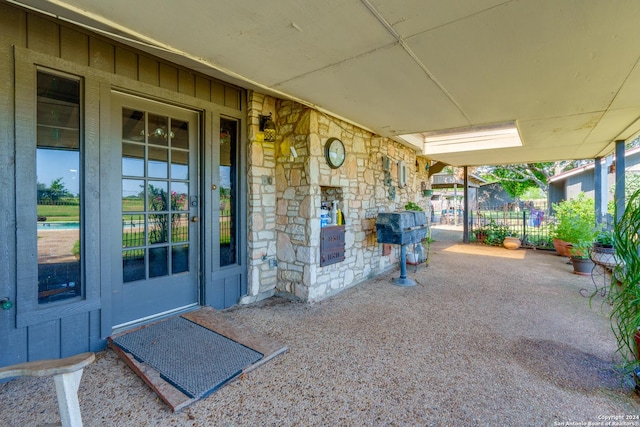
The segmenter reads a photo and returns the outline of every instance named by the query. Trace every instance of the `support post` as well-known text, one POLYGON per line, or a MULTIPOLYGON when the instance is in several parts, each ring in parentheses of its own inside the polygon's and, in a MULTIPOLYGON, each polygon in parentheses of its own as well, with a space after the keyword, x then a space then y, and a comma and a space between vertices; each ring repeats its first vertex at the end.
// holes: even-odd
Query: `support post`
POLYGON ((463 243, 469 243, 470 240, 469 235, 469 188, 468 171, 468 167, 465 165, 463 169, 464 173, 464 186, 463 195, 464 199, 463 222, 463 243))
POLYGON ((602 208, 603 204, 602 179, 603 175, 602 170, 602 158, 597 156, 594 160, 594 189, 595 209, 596 227, 602 223, 603 212, 602 208))
POLYGON ((615 176, 616 180, 615 191, 616 215, 616 221, 620 220, 624 211, 625 207, 625 167, 626 169, 625 160, 625 140, 617 140, 615 144, 615 176))

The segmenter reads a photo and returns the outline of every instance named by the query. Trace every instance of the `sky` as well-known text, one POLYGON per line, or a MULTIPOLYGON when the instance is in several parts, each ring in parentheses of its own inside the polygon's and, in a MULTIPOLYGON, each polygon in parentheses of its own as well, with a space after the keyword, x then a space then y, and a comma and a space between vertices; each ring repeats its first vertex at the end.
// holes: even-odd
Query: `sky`
POLYGON ((48 188, 55 179, 63 178, 63 183, 66 189, 74 195, 78 195, 80 182, 79 152, 75 151, 44 149, 37 149, 37 182, 45 184, 48 188))

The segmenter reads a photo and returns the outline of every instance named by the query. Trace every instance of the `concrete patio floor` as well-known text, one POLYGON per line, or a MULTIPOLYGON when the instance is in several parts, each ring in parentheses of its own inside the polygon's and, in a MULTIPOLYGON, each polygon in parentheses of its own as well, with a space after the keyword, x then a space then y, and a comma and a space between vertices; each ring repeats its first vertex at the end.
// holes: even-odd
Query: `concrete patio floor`
MULTIPOLYGON (((110 349, 97 353, 97 361, 86 369, 79 390, 84 426, 332 426, 337 425, 534 426, 602 423, 640 414, 640 398, 613 370, 615 343, 602 297, 595 298, 592 309, 579 290, 593 287, 592 277, 574 275, 566 260, 547 251, 519 250, 457 244, 459 232, 436 228, 429 267, 408 268, 408 275, 419 283, 413 287, 397 287, 390 282, 399 272, 372 279, 319 303, 310 305, 273 298, 254 305, 234 308, 225 312, 229 317, 288 346, 289 351, 180 412, 174 414, 110 349)), ((52 379, 22 378, 0 385, 0 425, 27 426, 59 421, 52 379)), ((640 421, 620 419, 630 425, 640 425, 640 421)))

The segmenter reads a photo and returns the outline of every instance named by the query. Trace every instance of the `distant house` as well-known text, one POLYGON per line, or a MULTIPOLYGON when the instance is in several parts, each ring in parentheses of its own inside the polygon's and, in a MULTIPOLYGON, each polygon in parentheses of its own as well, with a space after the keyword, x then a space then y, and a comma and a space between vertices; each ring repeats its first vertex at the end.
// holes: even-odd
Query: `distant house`
MULTIPOLYGON (((595 163, 592 162, 588 164, 551 177, 548 183, 548 201, 550 206, 563 200, 567 200, 576 197, 580 192, 584 192, 588 197, 594 197, 595 193, 595 182, 594 167, 595 163)), ((606 196, 606 202, 613 200, 614 195, 615 175, 615 156, 610 156, 601 160, 606 172, 606 179, 603 179, 603 192, 606 196)), ((626 173, 635 172, 640 172, 640 147, 636 147, 625 152, 625 169, 626 173)))
POLYGON ((517 201, 507 193, 499 182, 489 183, 481 184, 478 190, 478 209, 484 210, 500 208, 512 205, 517 201))

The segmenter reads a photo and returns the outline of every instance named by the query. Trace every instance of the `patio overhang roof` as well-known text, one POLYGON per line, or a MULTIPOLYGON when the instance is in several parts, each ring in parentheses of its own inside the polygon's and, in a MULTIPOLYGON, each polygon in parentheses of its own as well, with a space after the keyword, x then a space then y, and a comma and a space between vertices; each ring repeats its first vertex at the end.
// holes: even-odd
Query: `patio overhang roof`
POLYGON ((336 2, 287 0, 266 3, 258 0, 228 1, 191 0, 187 2, 158 2, 154 0, 10 0, 16 4, 31 7, 89 27, 122 42, 212 76, 278 97, 297 100, 384 136, 391 137, 414 148, 420 154, 451 165, 483 165, 593 158, 612 153, 615 140, 628 140, 640 132, 640 40, 636 30, 640 15, 640 2, 633 0, 518 0, 463 0, 459 2, 370 0, 336 2), (420 136, 451 130, 463 130, 512 121, 516 126, 523 145, 479 150, 473 143, 458 151, 430 152, 420 136), (409 134, 418 138, 397 138, 409 134))

